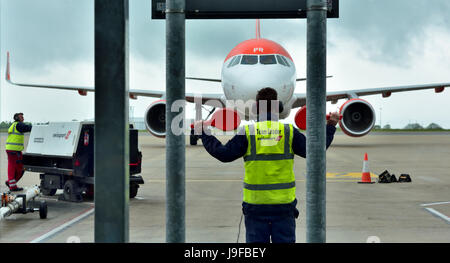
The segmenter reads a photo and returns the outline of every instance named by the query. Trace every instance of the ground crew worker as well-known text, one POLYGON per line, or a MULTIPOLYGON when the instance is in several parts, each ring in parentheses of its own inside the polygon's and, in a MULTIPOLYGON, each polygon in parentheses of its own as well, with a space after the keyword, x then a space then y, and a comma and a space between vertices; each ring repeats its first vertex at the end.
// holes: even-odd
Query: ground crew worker
MULTIPOLYGON (((282 105, 277 99, 277 91, 271 88, 262 88, 256 96, 256 103, 258 114, 258 121, 252 125, 246 125, 229 141, 224 145, 213 136, 206 134, 201 121, 195 123, 197 131, 202 130, 201 140, 207 152, 217 159, 223 162, 230 162, 244 156, 244 165, 245 171, 242 209, 245 217, 246 237, 246 243, 295 243, 295 230, 296 226, 295 219, 300 215, 296 208, 297 200, 295 194, 295 176, 293 170, 294 154, 306 158, 306 137, 290 124, 283 124, 272 119, 277 120, 277 112, 282 112, 282 105), (271 111, 272 107, 271 101, 279 103, 279 108, 275 113, 271 111), (269 110, 265 111, 258 108, 264 102, 269 110)), ((339 114, 336 112, 331 114, 326 127, 326 147, 328 148, 332 141, 336 130, 335 126, 339 120, 339 114)))
POLYGON ((24 189, 17 186, 18 181, 22 178, 24 172, 22 160, 22 151, 24 148, 24 133, 31 131, 32 127, 33 126, 23 123, 24 120, 23 113, 18 113, 14 114, 14 121, 8 130, 8 136, 6 142, 6 151, 8 159, 8 179, 5 183, 11 191, 20 191, 24 189))

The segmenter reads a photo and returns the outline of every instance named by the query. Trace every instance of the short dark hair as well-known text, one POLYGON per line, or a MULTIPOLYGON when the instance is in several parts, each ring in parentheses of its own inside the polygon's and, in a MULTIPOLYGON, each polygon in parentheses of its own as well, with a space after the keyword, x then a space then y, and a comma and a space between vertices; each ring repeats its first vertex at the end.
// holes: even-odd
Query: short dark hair
POLYGON ((22 113, 15 113, 13 117, 13 118, 15 121, 19 121, 19 116, 24 114, 22 113))
POLYGON ((258 104, 259 106, 260 101, 265 101, 265 102, 267 106, 267 110, 271 111, 270 110, 271 108, 271 101, 273 101, 278 100, 277 96, 277 92, 275 89, 268 87, 267 87, 258 91, 257 95, 256 96, 256 101, 258 104))

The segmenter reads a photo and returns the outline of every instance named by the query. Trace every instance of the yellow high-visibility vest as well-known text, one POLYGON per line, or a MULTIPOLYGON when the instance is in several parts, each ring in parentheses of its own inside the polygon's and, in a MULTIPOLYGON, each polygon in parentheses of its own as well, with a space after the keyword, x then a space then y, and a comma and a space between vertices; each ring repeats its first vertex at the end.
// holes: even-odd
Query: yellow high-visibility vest
POLYGON ((18 123, 19 122, 15 122, 9 127, 8 132, 8 136, 6 142, 6 150, 18 151, 22 151, 24 148, 24 134, 18 131, 16 127, 18 123))
POLYGON ((295 201, 295 177, 293 169, 294 155, 292 148, 293 134, 293 126, 289 124, 283 124, 279 122, 271 121, 265 121, 263 122, 257 122, 256 125, 246 125, 245 128, 248 144, 247 151, 244 157, 244 162, 245 171, 243 195, 243 201, 250 204, 286 204, 295 201))

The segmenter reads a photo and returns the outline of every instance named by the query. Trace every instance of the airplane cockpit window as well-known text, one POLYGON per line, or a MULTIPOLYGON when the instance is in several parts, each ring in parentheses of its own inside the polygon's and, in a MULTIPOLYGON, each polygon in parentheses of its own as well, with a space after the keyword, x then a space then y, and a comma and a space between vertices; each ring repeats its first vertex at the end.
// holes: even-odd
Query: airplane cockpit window
POLYGON ((230 68, 232 65, 233 67, 233 63, 237 60, 238 57, 236 56, 232 58, 229 63, 227 67, 230 68))
POLYGON ((254 55, 243 55, 242 57, 241 64, 251 65, 259 63, 258 62, 258 56, 254 55))
POLYGON ((232 58, 229 63, 227 67, 228 68, 235 66, 235 65, 239 64, 241 56, 236 56, 232 58))
POLYGON ((276 60, 274 55, 261 55, 260 58, 260 63, 263 64, 267 65, 268 64, 277 64, 276 60))
POLYGON ((231 66, 232 67, 238 64, 239 64, 241 57, 242 56, 236 56, 234 61, 233 62, 231 66))
POLYGON ((277 57, 278 63, 284 66, 288 66, 285 62, 280 55, 277 55, 277 57))
POLYGON ((234 62, 237 58, 238 57, 233 57, 230 61, 227 67, 230 68, 234 62))
POLYGON ((285 57, 281 56, 280 57, 284 62, 286 65, 286 66, 290 67, 290 64, 285 57))

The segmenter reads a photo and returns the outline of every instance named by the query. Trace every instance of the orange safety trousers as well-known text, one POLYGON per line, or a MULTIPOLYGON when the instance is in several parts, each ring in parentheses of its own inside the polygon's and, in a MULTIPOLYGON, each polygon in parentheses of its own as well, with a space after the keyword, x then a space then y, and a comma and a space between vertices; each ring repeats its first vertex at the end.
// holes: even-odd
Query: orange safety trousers
POLYGON ((22 152, 18 151, 13 151, 7 150, 8 162, 8 179, 7 183, 9 184, 9 188, 12 190, 17 188, 17 183, 22 177, 24 173, 23 164, 22 159, 23 161, 22 152))

